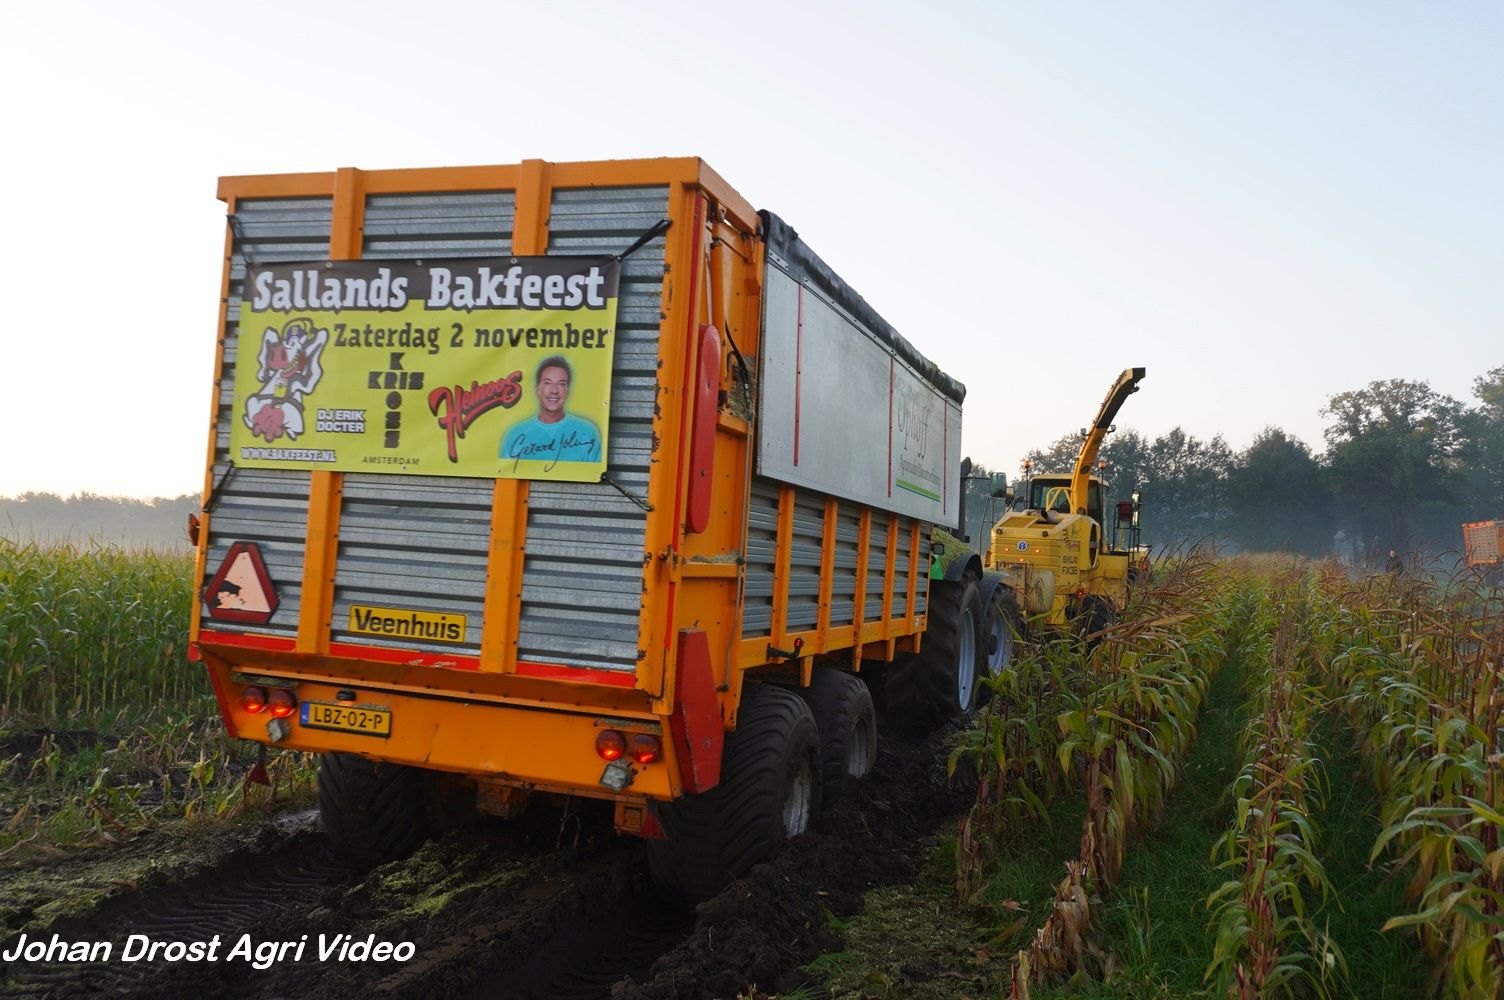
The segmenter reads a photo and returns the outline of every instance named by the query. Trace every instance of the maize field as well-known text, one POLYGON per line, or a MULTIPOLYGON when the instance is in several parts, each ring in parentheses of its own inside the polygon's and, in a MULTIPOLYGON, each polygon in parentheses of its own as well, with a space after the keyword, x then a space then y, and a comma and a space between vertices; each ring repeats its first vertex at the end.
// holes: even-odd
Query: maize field
MULTIPOLYGON (((429 843, 410 860, 368 870, 322 866, 305 817, 312 784, 310 760, 275 752, 265 763, 270 789, 248 782, 257 754, 224 738, 203 674, 184 660, 189 562, 158 552, 0 544, 0 940, 67 920, 118 934, 127 914, 224 909, 227 931, 268 918, 245 891, 244 854, 283 866, 310 888, 277 903, 279 922, 407 934, 432 956, 401 973, 306 967, 300 979, 184 980, 191 988, 259 996, 306 986, 309 995, 346 995, 353 987, 421 997, 449 981, 513 996, 703 997, 1498 997, 1504 994, 1504 759, 1499 673, 1504 644, 1499 593, 1472 582, 1355 575, 1336 564, 1190 553, 1160 566, 1115 626, 1095 636, 1026 629, 1017 655, 988 685, 985 707, 964 723, 922 740, 884 736, 878 767, 860 790, 779 855, 683 920, 659 917, 633 873, 640 859, 589 809, 547 813, 501 839, 483 823, 429 843), (587 912, 635 927, 616 951, 600 943, 587 912), (473 937, 489 942, 486 960, 461 962, 473 937)), ((47 995, 47 982, 0 971, 0 994, 47 995)), ((109 970, 97 970, 98 989, 119 989, 109 970)))

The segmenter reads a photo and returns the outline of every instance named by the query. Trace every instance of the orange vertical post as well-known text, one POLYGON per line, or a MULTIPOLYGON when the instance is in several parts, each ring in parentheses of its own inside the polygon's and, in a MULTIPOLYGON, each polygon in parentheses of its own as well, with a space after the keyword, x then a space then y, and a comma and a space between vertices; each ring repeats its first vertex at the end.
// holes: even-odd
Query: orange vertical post
MULTIPOLYGON (((481 671, 516 672, 528 504, 530 485, 526 480, 499 478, 494 482, 480 663, 481 671)), ((552 193, 548 164, 540 160, 527 160, 522 163, 516 190, 512 251, 515 256, 545 254, 548 241, 548 219, 552 193)))
MULTIPOLYGON (((296 648, 298 652, 315 653, 327 651, 334 597, 344 473, 312 470, 310 477, 307 530, 296 648)), ((330 260, 355 260, 360 258, 363 243, 364 189, 361 172, 353 168, 341 168, 334 176, 333 204, 330 246, 330 260)))

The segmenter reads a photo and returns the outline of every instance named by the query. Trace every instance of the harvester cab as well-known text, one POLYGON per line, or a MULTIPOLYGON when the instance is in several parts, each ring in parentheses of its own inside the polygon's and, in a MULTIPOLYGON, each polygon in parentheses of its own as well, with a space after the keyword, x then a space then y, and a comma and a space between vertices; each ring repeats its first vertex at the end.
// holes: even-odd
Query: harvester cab
POLYGON ((1126 602, 1129 577, 1138 575, 1146 554, 1139 542, 1139 498, 1107 508, 1107 483, 1091 473, 1117 412, 1145 376, 1144 367, 1125 370, 1115 382, 1090 426, 1083 430, 1083 441, 1071 473, 1027 476, 1020 509, 1009 510, 994 526, 985 568, 999 572, 1018 595, 1024 611, 1035 620, 1051 626, 1073 625, 1087 634, 1099 632, 1113 622, 1126 602))

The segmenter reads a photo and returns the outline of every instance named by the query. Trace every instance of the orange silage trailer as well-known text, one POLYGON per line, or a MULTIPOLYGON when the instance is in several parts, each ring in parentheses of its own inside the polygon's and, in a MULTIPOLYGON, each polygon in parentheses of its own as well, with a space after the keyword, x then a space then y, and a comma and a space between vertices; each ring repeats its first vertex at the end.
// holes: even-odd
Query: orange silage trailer
POLYGON ((619 830, 650 838, 653 873, 666 894, 694 900, 804 829, 823 801, 873 765, 877 731, 868 684, 884 673, 898 717, 923 722, 969 708, 989 651, 975 559, 935 570, 931 528, 959 524, 961 385, 924 359, 773 214, 760 213, 701 160, 690 158, 224 177, 218 187, 228 218, 203 507, 195 522, 199 595, 192 621, 192 655, 207 667, 228 731, 241 738, 321 754, 320 803, 326 830, 341 847, 368 859, 401 854, 424 836, 436 799, 510 816, 540 792, 612 800, 619 830))
POLYGON ((1465 557, 1468 567, 1480 567, 1496 569, 1504 564, 1504 519, 1464 523, 1462 527, 1465 557))

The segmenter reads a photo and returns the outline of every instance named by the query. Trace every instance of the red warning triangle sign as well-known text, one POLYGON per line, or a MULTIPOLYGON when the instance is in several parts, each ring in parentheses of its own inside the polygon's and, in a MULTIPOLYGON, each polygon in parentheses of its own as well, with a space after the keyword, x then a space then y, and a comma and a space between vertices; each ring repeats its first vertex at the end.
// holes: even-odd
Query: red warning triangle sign
POLYGON ((279 601, 257 544, 238 541, 232 544, 218 571, 205 588, 204 599, 209 617, 216 620, 266 625, 276 611, 279 601))

